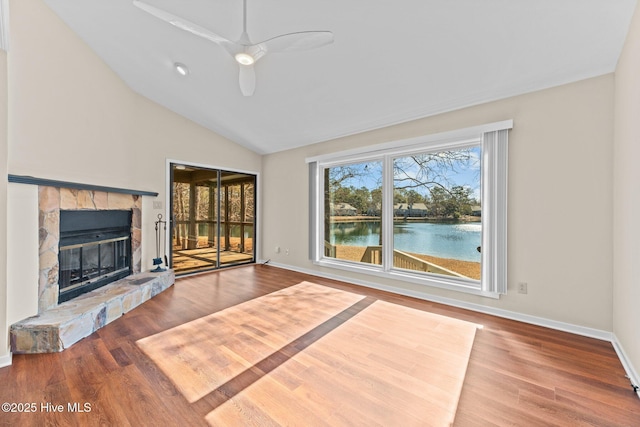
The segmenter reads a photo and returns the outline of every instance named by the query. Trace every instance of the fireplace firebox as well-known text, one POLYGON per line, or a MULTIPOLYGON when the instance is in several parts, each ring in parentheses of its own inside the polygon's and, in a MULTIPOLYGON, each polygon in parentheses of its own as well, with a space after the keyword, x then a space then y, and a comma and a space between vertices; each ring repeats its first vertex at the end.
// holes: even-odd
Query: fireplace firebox
POLYGON ((64 302, 132 274, 131 250, 131 226, 132 212, 128 210, 68 211, 60 210, 59 268, 59 290, 58 303, 64 302))

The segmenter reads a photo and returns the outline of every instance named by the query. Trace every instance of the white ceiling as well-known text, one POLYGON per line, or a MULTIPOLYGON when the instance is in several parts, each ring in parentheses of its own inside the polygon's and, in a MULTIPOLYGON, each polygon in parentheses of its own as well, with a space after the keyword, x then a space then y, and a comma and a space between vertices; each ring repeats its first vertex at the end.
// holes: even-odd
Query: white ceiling
MULTIPOLYGON (((637 0, 248 0, 247 33, 255 43, 284 33, 312 30, 331 30, 335 35, 335 43, 310 51, 267 55, 255 65, 257 79, 255 95, 243 97, 238 86, 238 65, 221 47, 161 21, 133 6, 132 0, 44 0, 134 91, 258 153, 270 153, 344 136, 599 75, 614 71, 637 0), (185 63, 191 71, 187 78, 176 74, 173 63, 185 63)), ((144 0, 149 4, 161 8, 232 40, 238 40, 242 29, 242 0, 144 0)))

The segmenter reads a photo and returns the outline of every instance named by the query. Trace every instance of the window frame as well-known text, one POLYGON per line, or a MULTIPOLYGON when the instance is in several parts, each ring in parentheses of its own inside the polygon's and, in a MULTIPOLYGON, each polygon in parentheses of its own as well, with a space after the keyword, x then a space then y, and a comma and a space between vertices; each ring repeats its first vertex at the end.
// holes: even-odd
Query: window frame
POLYGON ((509 120, 479 126, 369 146, 362 148, 307 158, 309 166, 310 201, 310 259, 316 265, 418 284, 496 298, 507 292, 507 238, 507 158, 508 132, 513 126, 513 120, 509 120), (482 242, 481 280, 466 279, 393 268, 393 162, 395 158, 413 154, 465 148, 477 145, 481 146, 482 242), (324 256, 324 170, 331 167, 368 161, 381 161, 383 166, 383 177, 381 227, 383 247, 382 266, 337 259, 324 256))

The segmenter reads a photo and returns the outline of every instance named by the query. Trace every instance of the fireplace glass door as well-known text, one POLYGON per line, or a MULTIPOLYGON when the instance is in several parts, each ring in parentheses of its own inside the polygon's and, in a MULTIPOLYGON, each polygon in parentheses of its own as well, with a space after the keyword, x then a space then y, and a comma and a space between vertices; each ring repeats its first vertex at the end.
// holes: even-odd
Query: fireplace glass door
POLYGON ((78 288, 93 284, 116 275, 128 274, 130 269, 130 258, 127 251, 130 246, 130 236, 88 243, 65 246, 61 246, 59 257, 60 262, 59 279, 60 296, 67 294, 78 288))
POLYGON ((132 272, 131 226, 132 210, 60 210, 59 264, 58 277, 59 294, 57 302, 63 302, 127 276, 132 272))

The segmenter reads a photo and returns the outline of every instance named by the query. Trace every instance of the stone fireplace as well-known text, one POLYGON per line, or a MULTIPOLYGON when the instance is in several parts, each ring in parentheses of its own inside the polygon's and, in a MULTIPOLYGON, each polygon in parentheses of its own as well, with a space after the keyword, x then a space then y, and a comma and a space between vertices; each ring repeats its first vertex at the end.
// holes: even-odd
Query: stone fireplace
POLYGON ((131 211, 131 273, 140 273, 141 269, 141 196, 137 195, 44 186, 40 186, 38 191, 39 217, 39 305, 39 313, 54 307, 58 304, 60 291, 60 265, 59 261, 60 235, 60 223, 61 211, 79 212, 86 211, 131 211))
POLYGON ((38 283, 31 286, 38 286, 38 314, 10 325, 11 351, 16 354, 54 352, 61 351, 87 336, 173 285, 175 277, 171 269, 158 273, 142 272, 142 196, 158 196, 152 193, 46 180, 31 177, 9 176, 9 182, 38 185, 39 268, 38 283), (77 231, 76 223, 84 221, 83 217, 92 217, 99 227, 81 225, 77 231), (85 292, 76 292, 84 284, 90 285, 85 292), (126 225, 118 224, 122 216, 126 217, 126 225), (106 278, 108 283, 96 283, 106 278), (88 242, 88 237, 97 238, 88 242))

